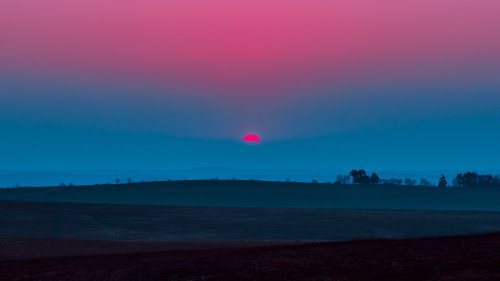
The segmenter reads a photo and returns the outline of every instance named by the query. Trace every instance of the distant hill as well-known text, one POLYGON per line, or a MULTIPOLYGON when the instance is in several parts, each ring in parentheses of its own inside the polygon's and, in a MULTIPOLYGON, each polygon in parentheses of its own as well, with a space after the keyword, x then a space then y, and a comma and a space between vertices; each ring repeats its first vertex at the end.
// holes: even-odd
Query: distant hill
MULTIPOLYGON (((108 183, 115 183, 117 179, 124 183, 128 177, 137 181, 188 180, 211 179, 229 179, 281 181, 292 180, 290 181, 310 182, 315 179, 321 182, 331 182, 335 181, 337 175, 347 173, 349 169, 345 170, 323 170, 313 169, 309 170, 291 169, 247 169, 220 167, 199 167, 201 168, 183 169, 131 170, 13 170, 0 170, 0 187, 53 186, 62 183, 68 184, 72 183, 76 185, 91 185, 97 183, 101 184, 108 183)), ((431 170, 423 171, 405 171, 377 170, 376 172, 383 178, 397 178, 404 179, 409 177, 418 181, 422 178, 426 178, 435 184, 442 172, 450 179, 456 175, 459 171, 451 170, 435 171, 431 170)), ((491 174, 495 174, 499 171, 480 171, 491 174)))
POLYGON ((237 207, 280 208, 327 208, 372 209, 425 210, 459 210, 482 211, 500 211, 500 190, 492 189, 482 189, 478 190, 449 188, 445 189, 439 189, 435 187, 413 187, 381 185, 371 186, 320 184, 292 182, 251 181, 235 180, 187 180, 185 181, 166 181, 111 185, 101 185, 69 187, 22 188, 0 189, 0 200, 95 203, 178 206, 237 207))

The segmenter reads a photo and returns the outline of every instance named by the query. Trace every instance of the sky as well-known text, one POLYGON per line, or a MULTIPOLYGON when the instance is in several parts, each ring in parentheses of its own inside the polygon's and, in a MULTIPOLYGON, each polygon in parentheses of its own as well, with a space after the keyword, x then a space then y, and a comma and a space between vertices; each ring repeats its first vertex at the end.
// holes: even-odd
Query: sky
POLYGON ((211 1, 193 0, 1 0, 0 5, 0 169, 185 169, 201 167, 288 169, 350 169, 355 167, 379 170, 499 169, 500 149, 500 47, 500 2, 496 0, 437 0, 433 1, 359 0, 215 0, 211 1), (246 133, 256 133, 263 141, 258 144, 245 144, 241 139, 246 133))

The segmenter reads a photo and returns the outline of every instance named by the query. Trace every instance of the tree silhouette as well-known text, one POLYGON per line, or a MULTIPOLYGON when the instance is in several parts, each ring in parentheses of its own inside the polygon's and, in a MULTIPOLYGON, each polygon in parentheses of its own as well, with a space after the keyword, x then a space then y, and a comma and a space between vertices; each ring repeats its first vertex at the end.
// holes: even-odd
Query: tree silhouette
POLYGON ((370 177, 370 184, 379 184, 380 180, 380 178, 376 173, 372 173, 370 177))
POLYGON ((384 184, 397 185, 402 185, 404 180, 395 178, 391 178, 389 179, 382 180, 383 185, 384 184))
POLYGON ((366 171, 362 169, 358 170, 352 170, 349 174, 353 179, 353 184, 369 184, 370 182, 370 177, 368 176, 367 175, 366 171))
POLYGON ((432 184, 430 181, 424 178, 421 178, 420 183, 419 185, 422 186, 431 186, 432 184))
POLYGON ((405 185, 409 186, 413 186, 416 185, 416 181, 410 178, 406 178, 404 181, 405 185))
POLYGON ((460 172, 453 180, 453 185, 459 187, 463 187, 464 185, 464 181, 463 176, 460 172))
POLYGON ((350 180, 350 176, 349 175, 345 175, 339 174, 336 178, 336 179, 335 183, 338 184, 348 184, 350 180))
POLYGON ((447 182, 446 178, 444 174, 441 174, 438 185, 438 187, 443 188, 445 188, 447 186, 447 182))
POLYGON ((358 170, 350 170, 352 171, 348 174, 352 177, 353 181, 352 179, 353 184, 358 184, 359 182, 359 176, 360 178, 358 170))
POLYGON ((468 172, 464 173, 460 173, 455 177, 453 181, 456 186, 461 187, 471 188, 484 187, 500 187, 500 180, 499 176, 495 176, 487 174, 485 175, 481 175, 475 172, 468 172))

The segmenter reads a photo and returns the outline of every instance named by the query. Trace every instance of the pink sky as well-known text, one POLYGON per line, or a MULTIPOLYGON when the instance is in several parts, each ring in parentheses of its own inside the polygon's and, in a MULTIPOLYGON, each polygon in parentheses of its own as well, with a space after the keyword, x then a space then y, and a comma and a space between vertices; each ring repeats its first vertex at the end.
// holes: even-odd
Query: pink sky
POLYGON ((320 167, 406 169, 498 167, 500 135, 497 129, 500 119, 500 0, 0 0, 0 168, 112 168, 123 167, 142 168, 218 166, 236 167, 301 168, 320 167), (242 136, 253 132, 263 139, 259 145, 243 145, 242 136))
POLYGON ((236 97, 285 93, 290 89, 312 85, 325 87, 394 75, 431 77, 437 73, 449 72, 460 77, 470 75, 467 71, 460 73, 460 67, 474 65, 481 66, 500 61, 500 2, 495 0, 437 0, 433 1, 359 0, 328 1, 324 0, 266 0, 240 1, 218 0, 211 1, 191 0, 160 1, 154 0, 3 0, 0 4, 0 62, 9 69, 16 68, 38 71, 79 72, 106 78, 127 77, 160 81, 199 92, 216 92, 236 97))

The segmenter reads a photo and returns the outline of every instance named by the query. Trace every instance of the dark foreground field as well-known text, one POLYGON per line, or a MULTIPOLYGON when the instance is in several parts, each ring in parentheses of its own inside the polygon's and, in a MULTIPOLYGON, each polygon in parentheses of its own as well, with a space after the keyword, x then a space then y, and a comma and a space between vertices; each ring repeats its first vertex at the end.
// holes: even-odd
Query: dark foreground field
POLYGON ((8 201, 0 201, 0 238, 51 238, 101 240, 117 240, 208 241, 246 240, 259 241, 334 241, 358 239, 389 238, 409 238, 474 234, 500 231, 500 212, 464 211, 380 210, 297 208, 250 208, 166 206, 64 203, 8 201))
POLYGON ((500 280, 500 223, 500 190, 469 190, 380 186, 351 186, 245 181, 182 181, 84 187, 23 188, 0 190, 0 281, 19 280, 121 280, 356 280, 500 280))
POLYGON ((119 281, 136 280, 274 280, 396 280, 500 280, 500 234, 457 237, 426 238, 407 240, 372 240, 344 242, 244 247, 232 246, 228 248, 178 249, 152 252, 37 259, 0 261, 0 280, 38 280, 42 281, 73 280, 115 280, 119 281))

